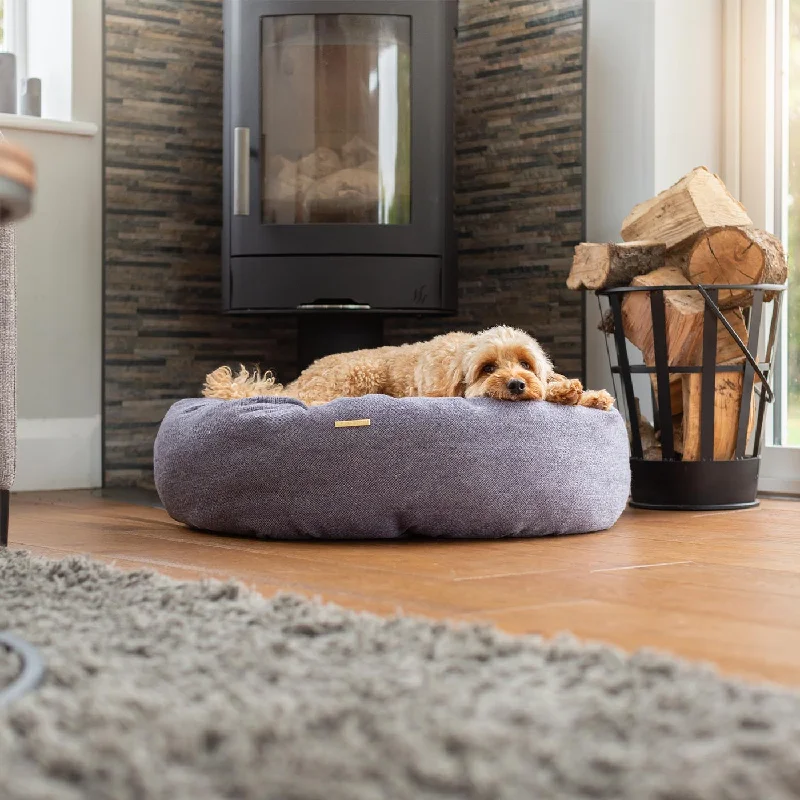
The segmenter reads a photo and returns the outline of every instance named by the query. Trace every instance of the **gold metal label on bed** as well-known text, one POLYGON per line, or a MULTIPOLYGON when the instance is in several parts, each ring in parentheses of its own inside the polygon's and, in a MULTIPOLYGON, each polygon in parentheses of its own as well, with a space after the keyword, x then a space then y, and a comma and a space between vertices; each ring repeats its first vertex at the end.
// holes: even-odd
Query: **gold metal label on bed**
POLYGON ((359 419, 357 420, 339 420, 335 421, 335 428, 363 427, 371 425, 371 419, 359 419))

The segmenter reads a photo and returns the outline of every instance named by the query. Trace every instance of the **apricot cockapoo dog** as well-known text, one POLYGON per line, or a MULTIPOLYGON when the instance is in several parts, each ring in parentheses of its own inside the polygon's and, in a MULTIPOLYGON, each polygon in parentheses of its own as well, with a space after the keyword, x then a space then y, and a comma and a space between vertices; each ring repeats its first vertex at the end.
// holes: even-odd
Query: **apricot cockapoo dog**
POLYGON ((579 405, 606 410, 612 407, 614 399, 605 391, 584 391, 580 381, 556 374, 549 359, 537 341, 524 332, 507 326, 498 326, 477 334, 453 332, 422 342, 331 355, 315 361, 293 382, 284 387, 276 383, 270 373, 249 372, 244 368, 235 376, 226 365, 207 375, 203 393, 206 397, 230 400, 263 395, 278 395, 300 399, 310 405, 322 404, 340 397, 355 397, 371 394, 384 394, 394 397, 488 397, 508 401, 543 400, 566 405, 579 405))

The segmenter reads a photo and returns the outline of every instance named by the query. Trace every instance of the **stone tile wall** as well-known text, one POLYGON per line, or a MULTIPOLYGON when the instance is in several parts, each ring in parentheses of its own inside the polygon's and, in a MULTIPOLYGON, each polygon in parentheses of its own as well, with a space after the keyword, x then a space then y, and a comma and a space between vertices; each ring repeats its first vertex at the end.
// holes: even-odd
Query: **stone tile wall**
MULTIPOLYGON (((198 393, 204 374, 221 363, 256 362, 274 369, 282 380, 293 377, 296 326, 288 318, 230 317, 219 315, 220 283, 222 80, 221 0, 106 0, 106 73, 105 450, 105 481, 108 486, 152 486, 152 443, 159 421, 173 400, 198 393)), ((462 0, 456 62, 457 109, 456 162, 460 273, 460 316, 444 320, 394 320, 387 323, 388 342, 407 341, 457 327, 476 329, 503 321, 532 331, 552 354, 559 370, 579 376, 582 369, 582 298, 563 287, 572 251, 582 232, 582 160, 583 0, 462 0)))

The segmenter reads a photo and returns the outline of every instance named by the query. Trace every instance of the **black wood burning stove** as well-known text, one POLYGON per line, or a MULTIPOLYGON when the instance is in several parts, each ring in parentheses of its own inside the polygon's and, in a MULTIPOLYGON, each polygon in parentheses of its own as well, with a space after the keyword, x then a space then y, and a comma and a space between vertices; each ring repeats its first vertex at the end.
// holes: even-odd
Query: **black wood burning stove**
POLYGON ((453 46, 457 21, 457 0, 225 0, 223 310, 234 313, 291 313, 300 315, 302 361, 335 350, 378 344, 383 315, 454 313, 457 283, 453 213, 453 46))

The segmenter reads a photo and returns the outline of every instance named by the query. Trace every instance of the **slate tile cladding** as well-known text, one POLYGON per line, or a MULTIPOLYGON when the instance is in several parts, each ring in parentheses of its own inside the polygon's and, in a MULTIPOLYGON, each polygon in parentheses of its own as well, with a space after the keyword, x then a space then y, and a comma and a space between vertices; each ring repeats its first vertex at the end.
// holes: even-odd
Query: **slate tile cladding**
MULTIPOLYGON (((220 247, 222 192, 222 45, 221 0, 105 0, 105 175, 106 179, 104 480, 107 486, 152 486, 152 445, 159 422, 173 400, 197 394, 204 375, 219 364, 254 363, 273 369, 282 381, 293 378, 297 328, 292 318, 224 316, 220 314, 220 247)), ((560 371, 580 376, 583 329, 580 295, 564 288, 573 246, 582 239, 583 0, 461 0, 459 36, 456 51, 456 209, 459 241, 460 311, 458 318, 388 320, 387 343, 410 341, 458 327, 472 330, 502 322, 530 330, 551 353, 560 371)))
POLYGON ((574 247, 583 237, 583 0, 461 0, 459 33, 456 50, 456 214, 459 243, 459 317, 442 320, 393 320, 386 325, 389 343, 411 340, 456 327, 472 330, 502 322, 531 331, 552 355, 558 368, 566 374, 581 376, 583 328, 581 296, 564 287, 574 247))

